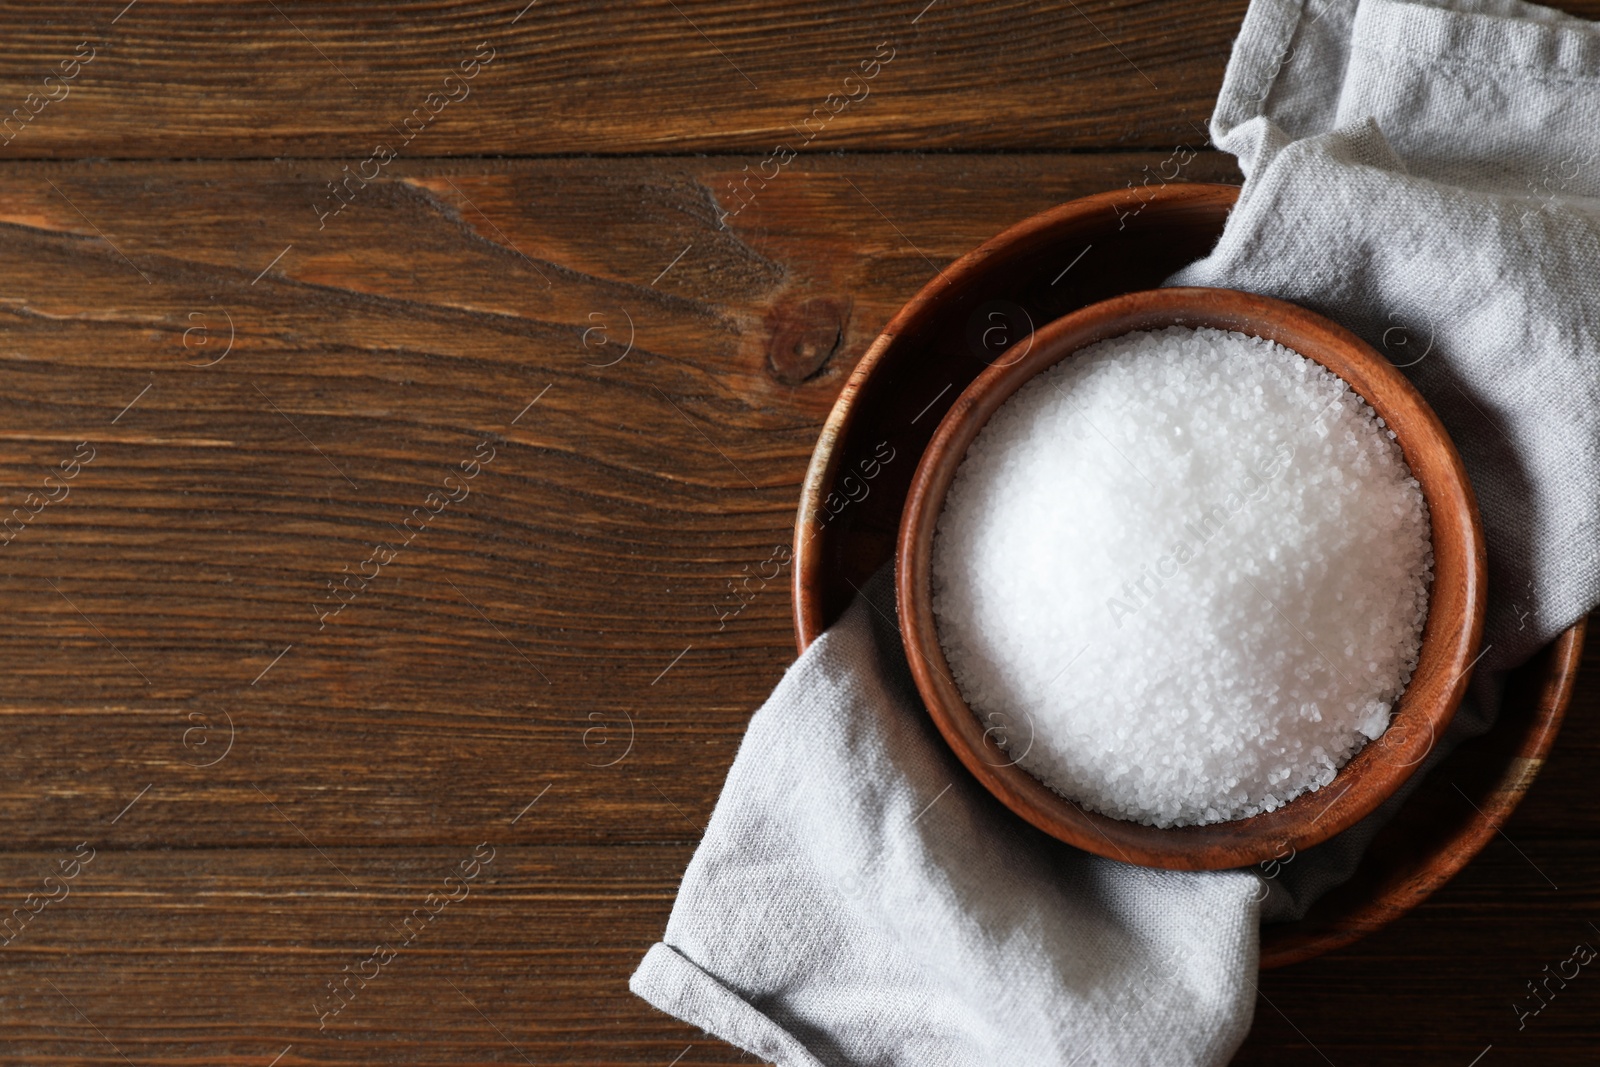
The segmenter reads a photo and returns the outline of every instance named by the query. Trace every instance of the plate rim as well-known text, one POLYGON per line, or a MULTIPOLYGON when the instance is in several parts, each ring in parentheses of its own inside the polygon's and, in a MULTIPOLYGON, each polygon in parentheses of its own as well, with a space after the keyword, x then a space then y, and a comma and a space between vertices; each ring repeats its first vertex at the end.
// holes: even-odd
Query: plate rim
MULTIPOLYGON (((1572 624, 1536 655, 1549 657, 1527 731, 1490 790, 1496 802, 1436 845, 1409 870, 1380 888, 1371 898, 1337 917, 1306 926, 1307 919, 1261 926, 1260 969, 1267 970, 1306 960, 1354 943, 1410 911, 1461 871, 1487 844, 1522 800, 1545 761, 1571 702, 1587 636, 1587 618, 1572 624)), ((849 374, 823 425, 802 482, 795 518, 791 588, 797 652, 802 654, 827 626, 818 589, 826 553, 820 539, 806 536, 816 523, 842 460, 838 443, 853 422, 859 395, 896 340, 950 282, 969 277, 993 256, 1046 234, 1059 222, 1097 208, 1115 208, 1134 204, 1221 201, 1231 208, 1240 187, 1218 183, 1175 183, 1147 192, 1139 189, 1113 190, 1071 199, 1013 224, 959 258, 928 283, 892 316, 849 374)))

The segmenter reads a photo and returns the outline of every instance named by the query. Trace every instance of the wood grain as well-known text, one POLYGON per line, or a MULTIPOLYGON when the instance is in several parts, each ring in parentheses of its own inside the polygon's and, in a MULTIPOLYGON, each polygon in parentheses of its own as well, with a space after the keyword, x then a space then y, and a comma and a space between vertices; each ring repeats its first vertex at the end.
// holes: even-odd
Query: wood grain
POLYGON ((354 166, 383 142, 405 156, 743 152, 751 168, 779 143, 797 150, 1159 148, 1205 140, 1204 126, 1245 4, 1139 2, 968 3, 920 0, 888 6, 776 2, 591 4, 568 0, 454 0, 397 4, 141 0, 117 18, 126 0, 71 7, 28 0, 8 6, 0 48, 0 105, 30 117, 0 131, 0 157, 212 158, 323 157, 354 166), (42 82, 85 41, 94 56, 69 83, 42 82), (465 87, 443 81, 485 43, 487 61, 465 87), (891 60, 864 83, 844 83, 886 45, 891 60), (398 129, 419 106, 438 113, 411 123, 412 139, 398 129), (454 94, 454 102, 427 104, 431 93, 454 94), (63 99, 27 104, 29 92, 63 99))
MULTIPOLYGON (((7 333, 0 359, 0 473, 8 512, 83 440, 98 451, 70 488, 5 545, 0 560, 0 652, 10 667, 0 811, 14 845, 56 844, 103 823, 150 784, 113 841, 190 847, 305 844, 267 798, 320 845, 466 842, 550 784, 548 840, 696 838, 748 717, 793 656, 785 574, 734 616, 728 586, 788 542, 798 483, 837 385, 897 303, 945 262, 1022 214, 1138 175, 1151 156, 1063 157, 1048 178, 1015 157, 855 158, 795 170, 784 190, 719 229, 705 192, 729 161, 573 161, 416 168, 366 192, 331 243, 303 215, 302 185, 275 165, 11 165, 0 229, 0 289, 7 333), (799 386, 777 379, 767 353, 795 309, 822 298, 849 310, 834 355, 799 386), (387 566, 363 565, 485 440, 495 457, 387 566), (377 569, 381 575, 332 619, 328 581, 377 569), (962 210, 930 217, 918 207, 930 184, 962 210), (236 743, 227 759, 203 769, 225 743, 231 719, 236 743)), ((1195 162, 1195 173, 1226 174, 1232 165, 1213 156, 1195 162)))
MULTIPOLYGON (((688 1047, 685 1064, 750 1062, 731 1049, 647 1008, 625 991, 626 976, 664 921, 692 843, 630 844, 539 843, 561 815, 554 790, 512 827, 504 817, 463 844, 310 848, 160 850, 103 846, 63 900, 44 909, 11 946, 0 982, 0 1046, 8 1062, 122 1063, 110 1042, 136 1063, 263 1064, 291 1044, 283 1063, 519 1063, 506 1038, 537 1063, 666 1063, 688 1047), (313 1005, 327 980, 358 964, 484 839, 497 850, 464 900, 451 905, 321 1032, 313 1005)), ((1593 859, 1600 818, 1590 802, 1592 767, 1600 754, 1600 693, 1592 683, 1600 658, 1594 652, 1557 752, 1500 840, 1435 896, 1376 937, 1314 961, 1262 975, 1255 1029, 1236 1062, 1242 1065, 1322 1062, 1312 1044, 1334 1063, 1466 1063, 1491 1042, 1506 1063, 1589 1064, 1600 987, 1576 981, 1520 1032, 1511 1008, 1545 964, 1564 959, 1600 917, 1593 859)), ((20 904, 66 850, 0 853, 0 885, 20 904)))

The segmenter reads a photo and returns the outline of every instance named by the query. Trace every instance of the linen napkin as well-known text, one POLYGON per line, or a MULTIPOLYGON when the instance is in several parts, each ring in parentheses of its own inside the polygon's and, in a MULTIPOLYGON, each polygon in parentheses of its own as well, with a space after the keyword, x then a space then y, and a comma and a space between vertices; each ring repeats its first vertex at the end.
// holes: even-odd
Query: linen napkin
MULTIPOLYGON (((917 701, 896 633, 891 585, 881 573, 839 622, 802 656, 752 720, 706 834, 687 871, 662 941, 648 951, 630 987, 651 1003, 779 1065, 1224 1064, 1245 1036, 1254 1012, 1258 922, 1293 918, 1351 871, 1374 832, 1405 797, 1265 879, 1256 870, 1191 874, 1143 869, 1085 854, 1043 836, 1006 812, 955 762, 917 701)), ((1468 700, 1428 763, 1493 722, 1504 674, 1600 601, 1600 26, 1512 0, 1254 0, 1237 40, 1211 127, 1216 144, 1238 156, 1247 183, 1215 251, 1168 282, 1246 288, 1311 306, 1358 332, 1402 367, 1437 410, 1463 454, 1483 511, 1492 569, 1485 655, 1468 700)))
POLYGON ((1147 870, 1095 857, 1049 838, 1018 819, 969 778, 920 706, 895 627, 891 573, 886 569, 793 666, 751 722, 701 845, 688 868, 662 942, 651 948, 632 980, 631 989, 655 1005, 778 1064, 1199 1064, 1220 1062, 1242 1039, 1249 1023, 1256 957, 1256 877, 1244 872, 1193 874, 1147 870))

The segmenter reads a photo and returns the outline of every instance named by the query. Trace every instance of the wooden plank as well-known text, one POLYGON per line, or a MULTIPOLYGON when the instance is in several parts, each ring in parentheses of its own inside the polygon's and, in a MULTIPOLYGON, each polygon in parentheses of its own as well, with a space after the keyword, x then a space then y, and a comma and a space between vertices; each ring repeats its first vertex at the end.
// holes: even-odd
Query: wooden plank
MULTIPOLYGON (((438 846, 155 850, 102 844, 75 878, 46 886, 72 847, 0 854, 0 898, 13 908, 30 893, 56 896, 8 943, 0 976, 0 1047, 16 1062, 124 1063, 151 1064, 265 1064, 287 1047, 283 1064, 480 1063, 666 1064, 685 1051, 681 1064, 750 1062, 735 1051, 655 1012, 626 992, 626 977, 662 929, 690 844, 551 843, 541 839, 566 820, 551 794, 513 824, 508 814, 478 826, 458 844, 438 846), (372 977, 330 1018, 328 984, 348 968, 372 977), (403 923, 432 893, 457 896, 453 903, 427 902, 435 918, 403 923), (365 963, 381 943, 395 952, 381 968, 365 963), (471 881, 445 883, 468 872, 475 852, 482 858, 471 881)), ((1321 1062, 1318 1051, 1334 1063, 1466 1062, 1491 1043, 1506 1062, 1588 1064, 1599 987, 1576 979, 1519 1032, 1512 1003, 1528 1002, 1524 984, 1569 955, 1575 941, 1598 942, 1593 842, 1600 816, 1584 803, 1600 738, 1597 686, 1586 681, 1563 743, 1502 839, 1428 903, 1375 938, 1330 956, 1262 976, 1255 1029, 1236 1063, 1321 1062)))
POLYGON ((490 843, 447 848, 331 850, 324 856, 309 848, 170 852, 99 850, 72 880, 43 883, 72 850, 0 857, 0 881, 20 906, 27 892, 52 897, 1 950, 6 964, 0 976, 0 1045, 8 1062, 266 1065, 286 1049, 281 1064, 667 1063, 692 1044, 681 1064, 742 1062, 739 1054, 632 999, 625 985, 640 956, 657 937, 689 850, 682 846, 539 846, 514 844, 542 815, 535 810, 518 825, 482 828, 490 843))
MULTIPOLYGON (((320 845, 463 842, 546 787, 562 821, 550 839, 696 840, 747 720, 793 657, 785 555, 798 486, 821 422, 843 378, 886 319, 942 265, 1021 217, 1073 196, 1140 179, 1163 155, 872 157, 807 161, 722 226, 711 193, 736 168, 731 158, 399 165, 321 229, 305 201, 302 169, 282 164, 8 164, 0 222, 0 486, 0 517, 21 510, 0 556, 0 662, 7 672, 0 805, 10 848, 59 843, 102 827, 148 786, 111 840, 121 845, 305 845, 291 821, 320 845), (814 375, 794 385, 771 366, 773 339, 809 336, 821 321, 832 352, 814 375), (754 573, 748 607, 736 613, 728 585, 754 573), (45 481, 63 463, 79 465, 70 482, 45 481)), ((1205 153, 1186 176, 1229 177, 1231 162, 1205 153)))
POLYGON ((834 1, 820 5, 755 0, 719 5, 667 2, 597 5, 568 0, 470 0, 420 4, 112 0, 79 6, 24 0, 0 13, 0 123, 0 156, 11 158, 245 158, 316 156, 356 165, 382 143, 404 156, 736 151, 753 167, 780 143, 796 150, 1158 148, 1199 143, 1245 3, 1155 2, 966 3, 918 0, 886 7, 834 1))

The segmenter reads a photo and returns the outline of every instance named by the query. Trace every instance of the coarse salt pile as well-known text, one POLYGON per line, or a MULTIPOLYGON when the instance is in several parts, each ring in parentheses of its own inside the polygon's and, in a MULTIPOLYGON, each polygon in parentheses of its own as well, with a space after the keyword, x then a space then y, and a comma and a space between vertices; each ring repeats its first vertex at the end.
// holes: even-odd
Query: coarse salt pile
POLYGON ((937 527, 932 560, 933 608, 942 645, 964 698, 1013 760, 1061 794, 1106 815, 1164 827, 1234 820, 1270 810, 1332 781, 1338 768, 1387 728, 1391 710, 1416 666, 1433 566, 1427 506, 1390 430, 1340 378, 1284 346, 1238 333, 1178 327, 1126 335, 1095 344, 1031 379, 998 410, 975 439, 952 483, 937 527))

